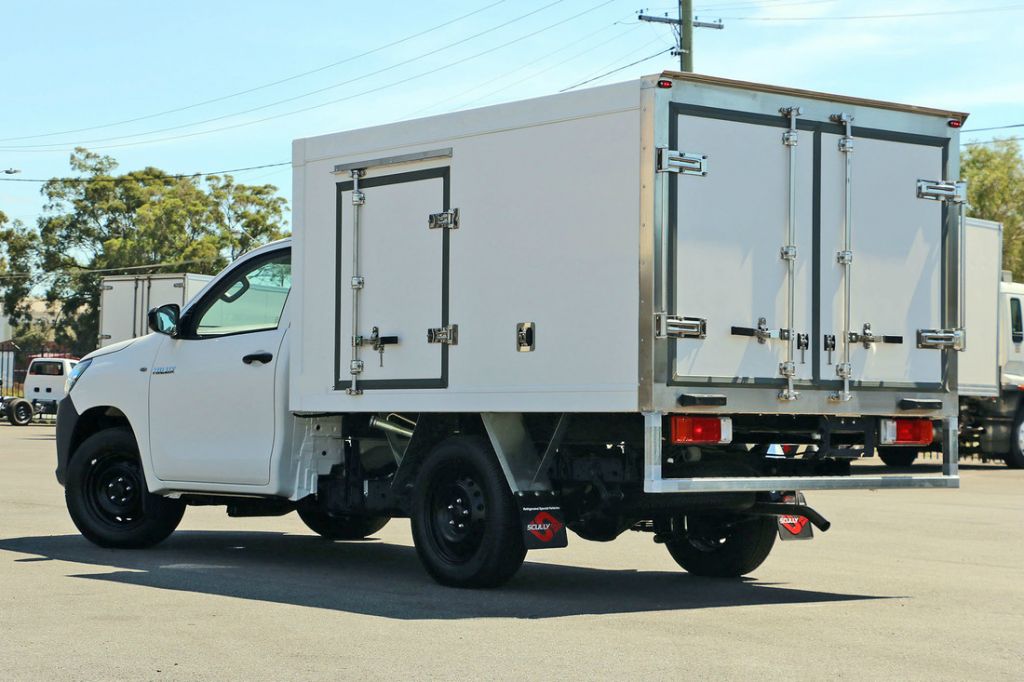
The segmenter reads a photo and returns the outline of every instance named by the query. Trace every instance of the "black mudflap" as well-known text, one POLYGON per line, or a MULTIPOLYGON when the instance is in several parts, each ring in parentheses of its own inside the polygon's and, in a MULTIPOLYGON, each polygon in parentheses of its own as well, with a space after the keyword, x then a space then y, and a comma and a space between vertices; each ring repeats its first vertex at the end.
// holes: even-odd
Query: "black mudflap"
MULTIPOLYGON (((807 517, 793 514, 776 516, 777 520, 779 538, 783 541, 800 540, 809 540, 813 538, 813 531, 812 526, 807 517)), ((782 499, 783 503, 807 504, 802 493, 798 492, 794 494, 788 492, 782 499)))
POLYGON ((567 546, 567 533, 564 514, 561 507, 559 495, 554 492, 542 491, 537 493, 533 492, 517 492, 517 502, 520 509, 520 517, 525 547, 529 550, 552 548, 562 548, 567 546))

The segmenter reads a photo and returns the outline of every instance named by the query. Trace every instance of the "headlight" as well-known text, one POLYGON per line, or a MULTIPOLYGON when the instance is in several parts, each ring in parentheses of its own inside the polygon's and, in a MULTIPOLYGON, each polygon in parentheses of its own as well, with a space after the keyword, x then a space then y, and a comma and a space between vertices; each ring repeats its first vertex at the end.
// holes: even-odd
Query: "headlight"
POLYGON ((71 370, 65 382, 65 395, 69 394, 73 387, 91 364, 93 360, 87 359, 77 363, 71 370))

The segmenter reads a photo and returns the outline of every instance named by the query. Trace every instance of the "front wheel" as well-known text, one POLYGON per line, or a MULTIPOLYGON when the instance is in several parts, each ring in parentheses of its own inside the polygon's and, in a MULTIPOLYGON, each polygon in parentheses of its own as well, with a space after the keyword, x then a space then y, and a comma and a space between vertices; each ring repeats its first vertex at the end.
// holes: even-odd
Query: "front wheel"
POLYGON ((673 559, 690 574, 701 576, 727 578, 738 577, 749 573, 761 565, 770 553, 777 535, 776 518, 771 516, 739 517, 691 516, 686 518, 686 535, 667 541, 666 546, 673 559))
POLYGON ((297 509, 297 513, 306 526, 319 535, 329 540, 361 540, 381 530, 389 521, 389 517, 358 516, 342 514, 331 514, 314 502, 300 505, 297 509))
POLYGON ((34 415, 34 410, 32 404, 28 401, 24 399, 15 399, 8 403, 6 408, 7 418, 11 425, 20 426, 24 426, 30 424, 34 415))
POLYGON ((878 455, 884 464, 890 467, 908 467, 914 462, 918 454, 917 450, 900 447, 883 447, 878 449, 878 455))
POLYGON ((185 506, 183 502, 148 493, 133 433, 125 429, 114 428, 101 431, 87 438, 74 453, 69 463, 65 491, 66 504, 73 521, 83 536, 99 546, 117 548, 141 548, 157 544, 173 532, 182 518, 185 506))
POLYGON ((518 512, 508 483, 489 445, 483 438, 461 436, 447 439, 432 451, 418 473, 413 499, 411 517, 413 538, 417 552, 426 569, 438 583, 455 587, 491 587, 501 585, 512 577, 523 563, 526 551, 518 521, 518 512))

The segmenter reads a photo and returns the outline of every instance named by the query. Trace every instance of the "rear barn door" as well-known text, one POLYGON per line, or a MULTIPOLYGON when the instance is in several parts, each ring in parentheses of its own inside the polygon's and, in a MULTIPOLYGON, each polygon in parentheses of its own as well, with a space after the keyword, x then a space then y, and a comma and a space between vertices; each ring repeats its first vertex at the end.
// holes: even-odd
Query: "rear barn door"
POLYGON ((447 344, 428 341, 428 330, 448 326, 448 227, 430 227, 430 215, 442 214, 449 209, 449 169, 445 167, 359 178, 362 203, 353 204, 353 180, 344 181, 337 184, 337 210, 336 371, 335 390, 349 389, 354 371, 358 390, 447 387, 447 344), (358 298, 356 328, 352 320, 353 298, 358 298), (353 270, 353 248, 358 243, 358 263, 353 270), (358 346, 358 359, 353 367, 353 342, 358 346), (358 240, 352 233, 358 212, 358 240))
MULTIPOLYGON (((917 347, 917 330, 942 328, 943 203, 917 197, 916 181, 944 177, 943 147, 868 137, 872 133, 854 128, 850 191, 852 200, 850 333, 858 338, 850 346, 850 381, 866 385, 923 384, 936 388, 942 381, 942 350, 917 347), (877 341, 863 343, 868 332, 877 341)), ((821 340, 827 348, 828 337, 835 336, 836 351, 820 353, 820 375, 823 380, 839 380, 836 369, 842 355, 845 287, 843 268, 836 255, 843 250, 846 201, 846 158, 839 145, 843 135, 821 134, 821 340)))
POLYGON ((669 187, 669 251, 668 314, 705 321, 705 338, 676 338, 669 348, 673 382, 784 383, 779 364, 787 362, 787 330, 794 329, 794 380, 810 380, 813 368, 810 350, 806 350, 812 323, 812 264, 813 132, 795 130, 793 181, 790 176, 791 148, 784 139, 791 123, 787 117, 741 115, 729 121, 729 111, 712 117, 673 107, 672 150, 706 157, 706 174, 665 173, 669 187), (794 303, 790 322, 789 285, 789 262, 783 255, 783 247, 794 247, 794 303), (792 218, 795 239, 789 242, 789 222, 792 218), (794 203, 791 217, 791 183, 794 203))

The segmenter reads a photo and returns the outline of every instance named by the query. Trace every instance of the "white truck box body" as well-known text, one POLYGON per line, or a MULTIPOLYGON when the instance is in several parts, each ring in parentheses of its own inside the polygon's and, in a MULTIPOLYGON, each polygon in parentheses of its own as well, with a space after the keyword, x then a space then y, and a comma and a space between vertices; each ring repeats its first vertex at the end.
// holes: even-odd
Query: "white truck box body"
POLYGON ((1004 334, 1001 329, 999 312, 1002 271, 1002 224, 969 217, 966 221, 966 257, 967 267, 965 271, 967 348, 959 357, 958 368, 959 391, 961 396, 998 397, 1000 392, 1000 367, 999 350, 1004 334))
POLYGON ((821 414, 894 414, 902 398, 939 399, 944 417, 956 414, 956 352, 917 346, 917 331, 950 329, 956 324, 956 210, 916 195, 917 181, 957 178, 957 131, 947 124, 962 114, 681 74, 662 74, 672 87, 657 87, 658 77, 294 142, 293 153, 297 319, 292 324, 290 407, 295 412, 394 411, 703 412, 821 414), (850 343, 851 394, 848 400, 833 400, 842 383, 836 373, 843 346, 844 273, 836 254, 844 249, 847 155, 839 148, 846 129, 829 119, 840 112, 853 115, 850 191, 852 212, 851 333, 869 332, 900 342, 850 343), (793 321, 787 326, 787 263, 779 254, 786 241, 790 199, 789 148, 782 140, 789 122, 779 108, 798 106, 794 199, 796 269, 793 321), (348 395, 352 336, 370 337, 372 327, 400 338, 382 356, 361 345, 361 395, 348 395), (786 327, 809 337, 808 349, 794 357, 797 400, 779 400, 788 345, 777 334, 786 327), (658 147, 706 157, 705 176, 657 172, 658 147), (656 333, 659 315, 703 319, 704 338, 676 338, 656 333), (358 273, 352 272, 352 168, 362 169, 358 273), (458 324, 458 345, 429 344, 427 329, 458 324), (458 229, 428 229, 429 214, 459 208, 458 229), (536 350, 518 353, 515 334, 519 323, 534 323, 536 350), (776 336, 764 343, 733 328, 756 328, 761 317, 776 336), (352 274, 362 276, 357 329, 352 329, 352 274), (725 405, 681 406, 689 396, 725 398, 725 405), (830 359, 825 335, 838 339, 830 359))
POLYGON ((212 276, 187 273, 168 274, 122 275, 103 277, 101 285, 99 334, 99 347, 148 334, 147 312, 152 308, 171 303, 176 303, 183 307, 211 280, 212 276))

